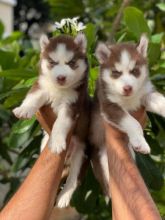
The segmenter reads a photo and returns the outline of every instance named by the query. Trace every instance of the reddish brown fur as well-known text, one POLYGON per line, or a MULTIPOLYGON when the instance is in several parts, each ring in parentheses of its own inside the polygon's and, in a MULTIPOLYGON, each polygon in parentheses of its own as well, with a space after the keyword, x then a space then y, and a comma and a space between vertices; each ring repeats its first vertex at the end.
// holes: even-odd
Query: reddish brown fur
POLYGON ((28 94, 31 93, 32 93, 40 89, 40 84, 39 86, 38 79, 33 85, 29 91, 28 94))
POLYGON ((114 66, 116 62, 120 62, 120 56, 122 51, 126 50, 130 54, 132 59, 136 61, 136 65, 139 66, 144 65, 142 64, 147 64, 147 62, 146 58, 142 57, 142 55, 140 55, 136 49, 136 45, 135 44, 123 43, 121 44, 113 45, 109 47, 111 52, 109 59, 105 59, 103 65, 102 63, 101 68, 108 68, 115 69, 115 66, 114 66))
POLYGON ((66 49, 72 51, 73 51, 74 54, 74 58, 72 59, 84 59, 86 56, 87 55, 83 53, 81 49, 81 45, 77 45, 74 41, 74 39, 72 37, 63 35, 64 36, 59 36, 55 38, 50 38, 49 41, 48 45, 45 48, 45 49, 41 55, 41 58, 43 58, 47 59, 49 57, 49 53, 54 51, 56 49, 57 45, 61 44, 65 44, 66 45, 66 49))

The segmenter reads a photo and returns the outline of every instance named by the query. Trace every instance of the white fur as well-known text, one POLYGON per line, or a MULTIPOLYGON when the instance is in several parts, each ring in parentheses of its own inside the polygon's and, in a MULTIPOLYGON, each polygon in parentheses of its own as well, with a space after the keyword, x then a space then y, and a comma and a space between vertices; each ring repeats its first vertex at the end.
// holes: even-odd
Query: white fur
POLYGON ((96 53, 95 54, 100 63, 101 64, 105 62, 105 59, 108 59, 110 56, 110 51, 107 46, 103 43, 99 43, 96 49, 96 53))
POLYGON ((66 139, 73 122, 69 115, 68 114, 67 110, 68 106, 66 104, 62 104, 58 109, 57 118, 53 126, 53 127, 50 138, 48 145, 51 148, 52 152, 58 153, 58 154, 62 152, 62 151, 66 149, 66 139))
POLYGON ((65 63, 70 61, 73 57, 74 53, 73 52, 66 49, 66 45, 62 43, 61 43, 55 48, 57 49, 49 54, 49 55, 54 61, 59 62, 61 63, 59 64, 65 64, 65 63))
POLYGON ((77 186, 78 177, 80 172, 81 166, 83 161, 84 153, 84 148, 85 148, 84 144, 80 142, 80 141, 76 139, 75 143, 76 145, 75 150, 72 154, 72 158, 71 159, 72 161, 68 178, 67 179, 66 183, 63 189, 60 193, 57 199, 57 205, 59 208, 63 208, 68 206, 70 202, 72 196, 77 186))
POLYGON ((110 101, 118 104, 122 108, 126 115, 121 119, 119 124, 112 123, 103 112, 101 114, 106 121, 107 121, 119 129, 123 131, 128 135, 130 144, 137 151, 144 153, 149 153, 150 149, 143 135, 143 131, 141 126, 138 121, 131 116, 127 111, 134 111, 139 109, 142 105, 142 101, 147 94, 151 93, 153 87, 151 83, 148 79, 148 70, 146 65, 142 65, 140 68, 140 76, 136 77, 129 72, 135 67, 135 61, 131 57, 129 53, 125 49, 121 53, 120 61, 114 65, 117 70, 122 72, 122 74, 117 80, 111 77, 112 72, 108 69, 104 69, 102 73, 102 78, 105 82, 107 86, 107 97, 110 101), (130 96, 125 97, 123 93, 123 88, 126 86, 131 86, 133 91, 130 96))
POLYGON ((47 143, 48 143, 49 137, 48 133, 45 131, 43 131, 43 135, 44 135, 41 141, 40 150, 41 153, 44 149, 47 143))
POLYGON ((120 130, 124 131, 128 136, 129 138, 130 143, 134 149, 134 150, 142 152, 145 154, 150 153, 150 148, 143 135, 143 130, 139 122, 133 117, 130 114, 126 113, 126 117, 125 115, 121 120, 119 124, 120 130))
POLYGON ((75 39, 76 40, 74 40, 76 44, 80 46, 83 53, 84 52, 85 53, 87 46, 87 42, 86 38, 84 34, 80 32, 79 34, 78 32, 78 34, 75 39))
MULTIPOLYGON (((109 123, 118 129, 121 130, 121 129, 120 125, 118 125, 110 121, 109 120, 104 112, 101 112, 101 115, 104 120, 108 123, 109 123)), ((132 148, 133 147, 129 141, 128 146, 128 147, 130 151, 131 155, 134 160, 136 159, 135 154, 132 148)))
POLYGON ((46 90, 48 98, 48 102, 51 103, 52 109, 53 107, 53 111, 56 113, 58 112, 58 108, 64 103, 69 105, 76 102, 78 98, 78 93, 72 88, 62 89, 64 88, 59 88, 55 86, 53 81, 52 81, 50 76, 48 75, 42 75, 40 78, 39 83, 41 87, 42 90, 46 90))
POLYGON ((42 90, 38 90, 34 92, 27 95, 22 104, 18 107, 13 110, 13 112, 17 117, 24 118, 31 118, 43 104, 47 101, 47 97, 44 91, 42 90))
MULTIPOLYGON (((48 68, 48 61, 45 59, 41 59, 41 67, 42 73, 39 77, 38 81, 39 85, 39 89, 36 91, 27 95, 21 106, 17 108, 13 111, 17 117, 27 118, 31 118, 39 108, 45 104, 50 104, 54 112, 57 116, 57 119, 53 127, 49 142, 49 146, 53 152, 60 153, 61 151, 66 149, 66 139, 73 122, 71 118, 68 113, 69 105, 76 102, 78 98, 78 92, 74 88, 79 85, 81 80, 84 76, 87 66, 84 60, 80 59, 76 62, 77 68, 73 70, 67 63, 72 59, 74 55, 72 51, 68 51, 65 44, 59 44, 55 50, 48 55, 55 61, 59 63, 51 69, 48 68), (56 79, 60 74, 66 77, 65 85, 59 85, 56 79)), ((41 50, 42 51, 44 50, 49 41, 46 36, 42 36, 40 40, 41 50)), ((75 42, 82 41, 83 36, 79 36, 75 42)), ((81 42, 84 44, 84 48, 85 46, 85 42, 81 42)))
POLYGON ((148 56, 147 55, 148 43, 148 39, 146 35, 144 34, 143 34, 140 39, 140 42, 138 46, 137 47, 138 52, 144 57, 148 56))
POLYGON ((134 161, 135 159, 136 161, 136 155, 131 144, 130 143, 129 141, 128 146, 129 150, 131 155, 134 161))
POLYGON ((147 110, 148 111, 158 114, 164 117, 165 117, 165 97, 161 94, 157 92, 151 92, 153 93, 148 93, 144 98, 143 102, 147 110))
POLYGON ((123 108, 128 111, 134 111, 138 109, 141 105, 142 98, 143 98, 146 93, 148 93, 148 90, 152 87, 150 82, 145 80, 147 74, 146 73, 147 70, 145 66, 142 66, 141 69, 141 73, 139 78, 137 78, 130 74, 126 72, 119 78, 117 79, 112 78, 110 70, 108 69, 103 70, 102 77, 102 79, 106 82, 108 89, 107 93, 108 95, 108 99, 113 102, 116 103, 123 108), (129 96, 125 97, 123 94, 123 87, 128 85, 132 86, 133 90, 133 92, 131 96, 129 96))
POLYGON ((42 36, 41 34, 40 41, 41 52, 43 52, 46 46, 49 42, 49 40, 47 36, 43 34, 42 36))
POLYGON ((77 66, 77 68, 73 70, 67 63, 68 62, 73 58, 73 52, 67 50, 65 45, 63 44, 59 44, 57 47, 56 51, 50 53, 50 57, 56 62, 58 62, 58 64, 56 65, 51 69, 48 68, 48 62, 46 59, 42 59, 41 63, 41 67, 43 72, 43 75, 46 75, 47 79, 49 76, 50 80, 48 81, 52 81, 53 85, 59 88, 66 88, 70 87, 74 88, 80 81, 83 78, 84 74, 85 71, 87 67, 84 61, 84 60, 79 59, 76 64, 77 66), (64 76, 66 77, 66 81, 65 84, 61 85, 59 84, 57 80, 58 76, 64 76))
POLYGON ((127 134, 130 143, 129 143, 133 148, 135 150, 142 153, 146 154, 150 153, 150 148, 143 135, 143 130, 139 122, 127 112, 125 110, 125 116, 120 120, 119 124, 116 124, 108 120, 107 116, 102 111, 101 115, 104 119, 106 121, 111 124, 115 127, 127 134))
POLYGON ((100 155, 99 154, 100 158, 100 163, 102 168, 103 174, 108 185, 109 183, 109 175, 110 177, 109 172, 109 167, 108 160, 107 151, 105 146, 103 146, 100 151, 99 153, 100 155))
POLYGON ((121 53, 120 62, 116 63, 115 62, 115 66, 117 70, 118 71, 120 72, 121 71, 125 73, 125 72, 127 73, 135 67, 135 61, 131 59, 130 54, 125 50, 124 49, 121 53))

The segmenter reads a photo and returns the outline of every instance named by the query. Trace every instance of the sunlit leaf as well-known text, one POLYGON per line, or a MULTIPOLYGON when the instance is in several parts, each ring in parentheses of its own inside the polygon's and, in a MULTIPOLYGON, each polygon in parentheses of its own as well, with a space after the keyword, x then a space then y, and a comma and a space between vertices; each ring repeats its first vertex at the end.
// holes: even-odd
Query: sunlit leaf
POLYGON ((147 33, 150 37, 150 30, 147 24, 147 22, 144 17, 143 12, 138 9, 134 7, 127 7, 126 9, 125 7, 124 14, 124 20, 129 30, 130 31, 135 35, 137 39, 139 39, 142 33, 147 33))

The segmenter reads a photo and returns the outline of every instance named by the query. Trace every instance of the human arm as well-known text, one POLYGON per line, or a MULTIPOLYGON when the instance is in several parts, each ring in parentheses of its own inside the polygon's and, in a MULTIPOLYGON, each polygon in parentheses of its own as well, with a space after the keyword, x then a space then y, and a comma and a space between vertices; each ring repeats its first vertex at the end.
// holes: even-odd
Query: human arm
MULTIPOLYGON (((60 155, 50 152, 49 148, 45 146, 45 148, 38 158, 29 174, 18 190, 15 194, 10 200, 1 212, 0 215, 0 219, 5 220, 11 220, 15 219, 20 220, 42 220, 49 219, 54 203, 57 190, 59 185, 65 157, 66 151, 63 151, 60 155)), ((50 108, 46 107, 43 107, 37 117, 44 129, 50 134, 51 129, 55 118, 50 108)), ((70 135, 69 134, 67 142, 68 144, 70 135)))
MULTIPOLYGON (((110 189, 111 193, 112 203, 113 220, 119 220, 123 219, 132 220, 136 219, 141 220, 145 219, 146 220, 160 220, 161 218, 155 205, 150 195, 140 174, 132 158, 128 148, 128 140, 125 134, 120 131, 112 126, 105 122, 104 122, 106 134, 106 139, 108 155, 110 176, 110 189)), ((132 115, 144 126, 146 117, 144 109, 142 109, 132 115)))

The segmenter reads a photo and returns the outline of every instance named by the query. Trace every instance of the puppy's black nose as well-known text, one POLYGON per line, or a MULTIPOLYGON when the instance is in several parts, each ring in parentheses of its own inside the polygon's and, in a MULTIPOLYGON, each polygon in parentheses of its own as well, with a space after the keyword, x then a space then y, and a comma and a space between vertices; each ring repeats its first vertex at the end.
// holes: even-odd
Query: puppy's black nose
POLYGON ((57 78, 58 83, 63 84, 65 83, 66 79, 66 77, 65 76, 59 75, 57 78))
POLYGON ((128 86, 124 86, 123 90, 125 95, 130 95, 131 94, 133 89, 132 86, 126 85, 128 86))

